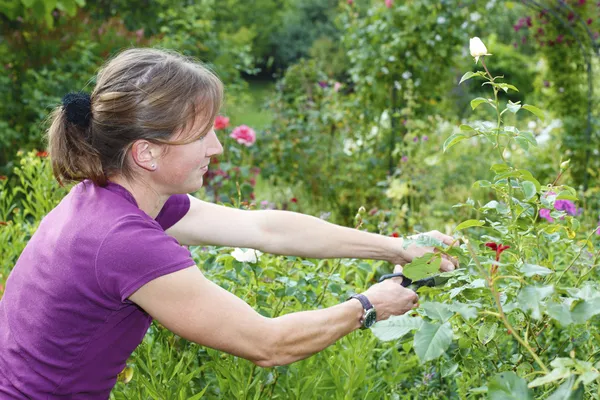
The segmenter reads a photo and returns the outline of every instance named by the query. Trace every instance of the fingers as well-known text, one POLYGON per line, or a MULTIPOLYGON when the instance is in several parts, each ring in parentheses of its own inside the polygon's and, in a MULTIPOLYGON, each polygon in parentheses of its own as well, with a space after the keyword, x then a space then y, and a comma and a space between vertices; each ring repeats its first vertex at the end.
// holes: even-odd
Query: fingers
POLYGON ((443 256, 442 254, 442 260, 440 268, 441 271, 445 272, 452 271, 456 268, 458 267, 458 259, 448 256, 444 254, 443 256))
POLYGON ((440 240, 445 244, 449 246, 453 246, 456 245, 456 240, 451 236, 442 233, 438 231, 432 231, 432 236, 433 236, 440 240))
POLYGON ((403 268, 402 265, 398 264, 396 265, 395 266, 393 272, 396 273, 401 273, 403 272, 403 268))

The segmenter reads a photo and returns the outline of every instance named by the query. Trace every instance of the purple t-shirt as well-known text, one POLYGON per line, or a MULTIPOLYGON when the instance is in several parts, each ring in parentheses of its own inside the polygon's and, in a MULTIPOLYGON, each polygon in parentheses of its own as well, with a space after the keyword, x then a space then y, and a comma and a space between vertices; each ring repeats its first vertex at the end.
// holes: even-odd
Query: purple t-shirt
POLYGON ((139 209, 132 195, 123 187, 112 182, 102 188, 88 181, 75 186, 59 205, 46 216, 22 253, 7 281, 5 293, 0 302, 0 399, 107 399, 129 356, 141 342, 152 320, 146 312, 127 298, 147 282, 161 276, 195 265, 188 250, 164 232, 186 214, 190 206, 188 195, 172 195, 155 220, 139 209))

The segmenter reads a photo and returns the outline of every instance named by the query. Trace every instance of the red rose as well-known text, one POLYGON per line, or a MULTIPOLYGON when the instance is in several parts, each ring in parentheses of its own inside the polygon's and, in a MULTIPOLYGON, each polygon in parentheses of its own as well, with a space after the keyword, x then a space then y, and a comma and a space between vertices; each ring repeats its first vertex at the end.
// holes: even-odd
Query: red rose
POLYGON ((229 118, 224 116, 217 116, 215 120, 214 127, 215 130, 219 130, 227 128, 229 125, 229 118))

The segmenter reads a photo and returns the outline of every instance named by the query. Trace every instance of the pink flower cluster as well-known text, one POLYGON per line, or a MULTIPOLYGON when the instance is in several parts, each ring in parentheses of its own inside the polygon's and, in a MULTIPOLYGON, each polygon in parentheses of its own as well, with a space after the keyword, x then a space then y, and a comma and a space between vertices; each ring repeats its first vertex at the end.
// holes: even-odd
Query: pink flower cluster
MULTIPOLYGON (((547 46, 551 47, 562 44, 569 46, 574 45, 574 40, 570 39, 568 34, 559 34, 555 37, 549 37, 542 27, 538 27, 533 35, 534 38, 541 47, 547 46)), ((575 25, 581 23, 590 27, 595 20, 587 15, 589 10, 583 9, 566 12, 560 17, 565 19, 571 25, 575 25)), ((521 17, 513 27, 514 31, 518 32, 522 29, 532 28, 533 24, 531 15, 525 17, 521 17)), ((537 14, 538 23, 542 25, 556 22, 547 8, 537 14)), ((575 7, 584 7, 586 4, 586 0, 574 0, 575 7)), ((596 41, 600 36, 600 32, 593 32, 593 37, 596 41)), ((525 44, 527 40, 526 36, 521 37, 521 43, 525 44)), ((519 47, 516 41, 512 46, 519 47)), ((600 1, 596 6, 600 9, 600 1)))
POLYGON ((252 146, 256 141, 256 135, 255 131, 251 128, 245 125, 242 125, 235 128, 230 135, 230 137, 236 140, 240 144, 242 144, 248 147, 252 146))
POLYGON ((227 128, 229 125, 230 118, 223 116, 217 116, 214 123, 214 129, 217 130, 221 130, 227 128))
MULTIPOLYGON (((556 200, 554 204, 555 210, 560 211, 565 211, 569 215, 575 216, 581 213, 581 210, 578 210, 576 206, 572 201, 568 200, 556 200)), ((551 210, 542 207, 539 211, 539 216, 545 219, 551 223, 555 221, 550 214, 551 210)))

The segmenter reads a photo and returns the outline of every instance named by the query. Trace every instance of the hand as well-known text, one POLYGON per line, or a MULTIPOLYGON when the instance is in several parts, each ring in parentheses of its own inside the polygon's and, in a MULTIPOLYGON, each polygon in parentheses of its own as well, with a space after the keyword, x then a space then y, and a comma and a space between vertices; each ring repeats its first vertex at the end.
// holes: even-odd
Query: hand
MULTIPOLYGON (((391 278, 372 286, 363 293, 375 307, 377 316, 377 321, 388 319, 391 315, 402 315, 414 308, 418 307, 418 296, 414 291, 401 286, 402 278, 391 278)), ((401 272, 402 268, 398 266, 393 272, 401 272)))
MULTIPOLYGON (((400 255, 392 262, 395 264, 404 265, 411 262, 415 258, 420 257, 428 253, 438 251, 433 247, 424 246, 419 246, 412 244, 406 249, 401 249, 400 255)), ((424 235, 427 235, 440 241, 447 245, 456 245, 455 239, 438 231, 434 230, 420 235, 424 235)), ((440 268, 441 271, 453 271, 458 265, 458 260, 454 258, 444 255, 442 255, 442 262, 440 268)), ((408 238, 414 238, 418 236, 417 234, 408 238)))

